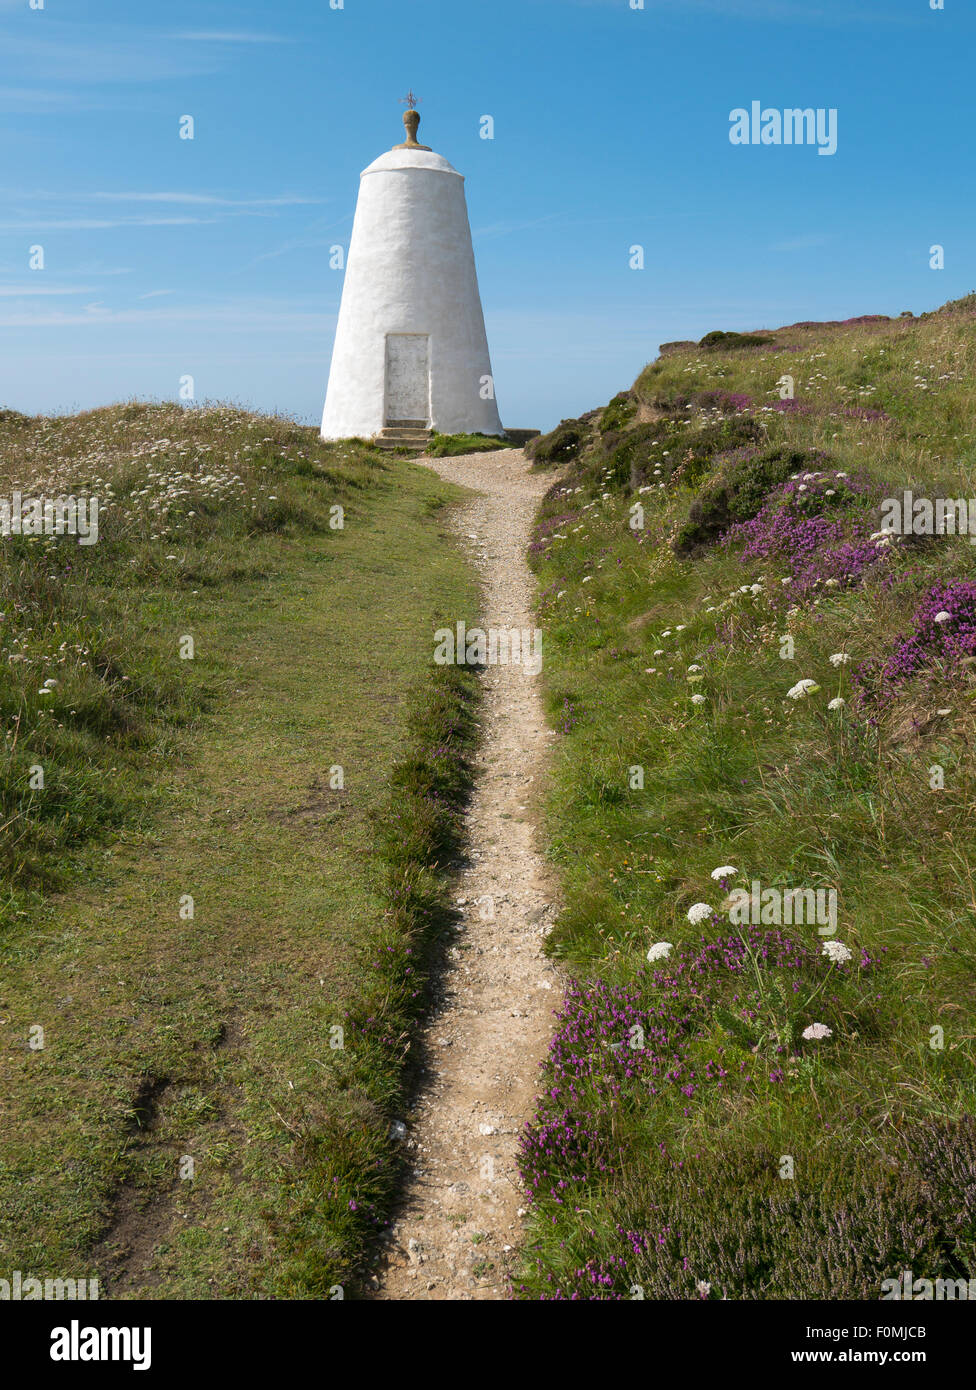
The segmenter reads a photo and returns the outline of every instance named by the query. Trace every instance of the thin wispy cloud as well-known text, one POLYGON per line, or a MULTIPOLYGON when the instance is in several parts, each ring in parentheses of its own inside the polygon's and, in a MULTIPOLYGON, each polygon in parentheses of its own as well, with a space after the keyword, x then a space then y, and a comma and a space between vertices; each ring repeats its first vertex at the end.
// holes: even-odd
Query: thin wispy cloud
POLYGON ((218 222, 219 218, 196 218, 192 217, 156 218, 145 217, 113 220, 106 219, 76 218, 10 221, 0 222, 0 231, 103 230, 125 227, 153 227, 199 225, 209 225, 218 222))
POLYGON ((295 207, 317 206, 331 200, 292 194, 250 198, 234 198, 221 194, 180 190, 120 191, 95 190, 90 192, 0 189, 0 199, 14 216, 0 222, 0 230, 34 233, 53 231, 93 232, 124 229, 203 227, 241 218, 275 218, 280 212, 295 207), (113 206, 113 215, 92 215, 99 204, 113 206), (89 215, 78 216, 70 213, 86 203, 90 204, 89 215), (160 208, 160 213, 134 211, 140 206, 160 208), (39 204, 44 210, 38 215, 32 215, 33 206, 39 204), (122 211, 128 205, 134 209, 130 214, 122 211), (167 208, 175 209, 171 215, 164 213, 167 208))
POLYGON ((300 195, 277 195, 269 197, 238 199, 216 194, 182 191, 107 191, 75 192, 40 190, 17 190, 3 189, 0 194, 5 200, 18 203, 45 202, 69 203, 72 207, 84 202, 99 202, 147 204, 178 204, 193 206, 234 209, 270 209, 297 206, 318 206, 331 200, 300 195))
POLYGON ((124 218, 53 218, 39 219, 22 217, 21 220, 0 222, 0 231, 103 230, 132 227, 176 227, 197 225, 201 226, 218 224, 228 218, 271 217, 275 214, 268 210, 236 208, 227 211, 223 216, 203 217, 185 216, 169 217, 136 216, 124 218))
POLYGON ((561 212, 554 212, 535 219, 522 221, 518 220, 502 221, 472 229, 472 237, 477 238, 488 238, 508 235, 518 232, 534 229, 561 219, 566 215, 561 212))
MULTIPOLYGON (((704 11, 731 18, 764 22, 781 22, 823 26, 844 26, 854 24, 902 24, 916 22, 916 16, 894 13, 888 0, 859 0, 856 5, 835 4, 831 7, 815 7, 802 0, 644 0, 643 11, 680 16, 689 11, 704 11)), ((626 0, 568 0, 571 4, 581 7, 599 8, 620 10, 626 0)), ((535 0, 535 3, 564 5, 567 0, 535 0)), ((636 21, 642 17, 639 11, 630 11, 636 21)))
MULTIPOLYGON (((277 207, 320 204, 328 200, 309 197, 288 195, 265 198, 236 199, 210 194, 183 192, 99 192, 77 195, 91 200, 123 202, 176 203, 240 208, 277 207)), ((57 194, 43 194, 44 197, 64 197, 57 194)))
POLYGON ((276 44, 292 43, 294 40, 282 36, 262 33, 234 31, 183 31, 172 36, 176 39, 183 41, 213 43, 276 44))
POLYGON ((278 258, 298 250, 323 247, 331 247, 334 243, 334 238, 328 238, 327 233, 341 227, 347 227, 353 218, 351 212, 321 228, 314 222, 302 235, 290 239, 278 247, 262 253, 248 261, 237 273, 249 269, 262 262, 278 258))
POLYGON ((92 103, 87 100, 80 100, 75 93, 65 88, 13 87, 0 87, 0 110, 6 114, 42 114, 47 111, 57 111, 67 107, 91 109, 92 103))
POLYGON ((80 311, 49 309, 34 311, 16 310, 6 313, 0 307, 0 328, 26 329, 113 326, 128 325, 151 326, 203 324, 211 328, 221 327, 230 331, 275 332, 309 332, 319 336, 327 335, 335 326, 336 314, 333 310, 321 311, 279 303, 242 300, 219 303, 203 303, 171 308, 119 309, 106 308, 102 302, 93 302, 80 311))
POLYGON ((31 284, 27 285, 0 285, 0 298, 12 298, 62 296, 89 294, 93 292, 93 287, 89 286, 81 287, 60 287, 48 285, 31 284))
POLYGON ((214 50, 208 52, 205 46, 178 45, 173 39, 148 43, 128 29, 98 27, 62 22, 53 31, 43 19, 39 24, 27 27, 32 31, 4 34, 4 57, 14 68, 43 83, 62 82, 72 87, 100 84, 138 84, 205 76, 219 69, 222 61, 214 50))
POLYGON ((134 274, 133 267, 107 267, 94 262, 88 261, 78 264, 75 268, 79 274, 90 275, 101 277, 116 276, 134 274))

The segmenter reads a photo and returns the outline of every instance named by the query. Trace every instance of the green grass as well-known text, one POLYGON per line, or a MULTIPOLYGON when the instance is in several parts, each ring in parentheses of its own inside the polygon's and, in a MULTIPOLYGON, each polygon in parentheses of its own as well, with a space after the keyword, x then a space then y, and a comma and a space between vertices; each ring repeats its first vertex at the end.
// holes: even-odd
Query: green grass
POLYGON ((424 998, 424 975, 445 923, 441 867, 456 835, 474 735, 472 678, 430 666, 432 633, 440 620, 471 610, 474 584, 437 518, 454 491, 427 472, 355 444, 322 445, 313 431, 235 411, 128 406, 63 420, 1 421, 8 486, 55 494, 87 488, 110 502, 97 546, 7 538, 0 696, 6 728, 0 993, 3 1136, 0 1142, 0 1265, 42 1275, 88 1273, 113 1297, 328 1297, 360 1287, 369 1240, 385 1219, 401 1159, 389 1127, 403 1104, 409 1036, 424 998), (44 790, 30 789, 29 768, 44 766, 44 790), (194 659, 179 659, 183 636, 194 636, 194 659), (38 695, 45 679, 57 680, 54 697, 38 695))
POLYGON ((894 650, 923 591, 936 580, 976 578, 974 551, 964 538, 907 546, 889 562, 890 582, 818 591, 792 604, 783 597, 795 556, 748 561, 710 532, 691 559, 674 553, 692 508, 733 465, 708 442, 729 422, 759 421, 762 445, 827 454, 814 468, 867 475, 929 497, 975 495, 976 322, 966 304, 918 320, 780 329, 773 347, 675 351, 647 367, 632 389, 640 410, 626 469, 615 464, 628 433, 603 440, 596 419, 563 423, 583 437, 544 505, 535 547, 550 718, 561 732, 546 820, 566 903, 549 945, 581 983, 567 1014, 577 1021, 570 1081, 549 1072, 561 1095, 542 1099, 536 1133, 547 1175, 539 1183, 523 1274, 523 1296, 699 1297, 699 1279, 727 1298, 879 1297, 881 1279, 911 1261, 917 1275, 961 1274, 976 1263, 976 1155, 973 986, 976 973, 975 683, 969 668, 931 668, 875 713, 858 705, 853 671, 894 650), (735 865, 731 885, 836 889, 840 939, 855 952, 853 966, 831 974, 814 927, 782 928, 802 953, 796 966, 758 958, 742 975, 718 968, 698 982, 645 959, 654 942, 671 942, 676 962, 733 933, 712 870, 735 865), (605 1049, 627 1043, 622 1018, 652 1021, 674 1006, 665 1029, 692 1093, 617 1059, 605 1049), (773 412, 783 374, 793 375, 799 414, 773 412), (819 682, 820 693, 796 702, 786 692, 803 678, 819 682), (800 1031, 817 1020, 832 1027, 829 1040, 805 1043, 800 1031), (717 391, 751 397, 744 411, 718 404, 717 391), (698 927, 685 914, 700 901, 713 911, 698 927), (887 420, 843 414, 856 407, 885 411, 887 420), (945 789, 932 790, 930 767, 945 768, 945 789), (793 1158, 795 1177, 780 1178, 782 1157, 793 1158), (944 1028, 944 1049, 930 1048, 933 1028, 944 1028), (874 964, 856 968, 862 948, 874 964))
POLYGON ((474 434, 440 434, 435 432, 425 451, 428 456, 437 457, 457 456, 472 453, 503 449, 511 447, 508 441, 503 437, 474 434))

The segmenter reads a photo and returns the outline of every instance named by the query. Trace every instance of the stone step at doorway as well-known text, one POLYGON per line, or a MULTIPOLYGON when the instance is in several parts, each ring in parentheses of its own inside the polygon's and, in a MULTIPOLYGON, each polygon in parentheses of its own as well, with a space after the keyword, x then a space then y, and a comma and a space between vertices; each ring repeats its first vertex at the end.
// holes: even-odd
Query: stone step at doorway
POLYGON ((389 423, 372 441, 379 448, 389 450, 400 448, 407 448, 419 453, 425 450, 432 436, 432 432, 425 421, 398 421, 389 423))

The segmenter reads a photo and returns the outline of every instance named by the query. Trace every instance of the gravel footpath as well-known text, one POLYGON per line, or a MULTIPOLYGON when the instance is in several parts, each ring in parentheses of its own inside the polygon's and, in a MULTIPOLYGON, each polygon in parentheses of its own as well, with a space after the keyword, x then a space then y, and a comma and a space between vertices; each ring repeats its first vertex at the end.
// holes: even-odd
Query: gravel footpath
MULTIPOLYGON (((422 1042, 427 1081, 409 1120, 407 1142, 412 1162, 401 1207, 375 1286, 375 1298, 400 1300, 488 1300, 505 1298, 521 1238, 521 1188, 514 1162, 519 1132, 531 1113, 559 995, 559 978, 541 950, 556 911, 553 876, 536 849, 534 825, 549 738, 537 682, 522 666, 498 664, 485 672, 478 776, 467 819, 469 855, 456 880, 455 898, 463 917, 442 983, 442 999, 422 1042)), ((537 507, 552 478, 532 473, 521 449, 417 461, 478 494, 453 511, 450 523, 471 553, 482 580, 482 628, 535 628, 531 607, 533 580, 524 557, 537 507)))

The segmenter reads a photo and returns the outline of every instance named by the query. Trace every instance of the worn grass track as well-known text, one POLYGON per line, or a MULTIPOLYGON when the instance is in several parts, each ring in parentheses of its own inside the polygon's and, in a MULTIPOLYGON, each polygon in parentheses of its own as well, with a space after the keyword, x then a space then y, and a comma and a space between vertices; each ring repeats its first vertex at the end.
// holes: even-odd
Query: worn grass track
MULTIPOLYGON (((0 942, 0 1267, 42 1275, 97 1275, 108 1297, 214 1297, 318 1296, 350 1275, 375 1213, 350 1218, 348 1197, 307 1213, 310 1156, 323 1136, 332 1136, 331 1155, 350 1190, 372 1194, 372 1166, 388 1162, 375 1100, 397 1084, 390 1075, 349 1077, 330 1044, 361 986, 361 954, 375 937, 386 909, 373 846, 391 767, 406 745, 404 714, 428 663, 437 618, 464 612, 474 593, 463 560, 443 535, 437 513, 451 489, 426 472, 398 462, 371 487, 347 497, 346 529, 272 537, 259 576, 178 593, 176 627, 196 636, 194 675, 210 691, 210 709, 165 736, 165 756, 119 759, 141 812, 75 853, 66 891, 24 895, 0 942), (43 1049, 30 1048, 31 1027, 44 1027, 43 1049), (343 768, 344 788, 332 786, 334 767, 343 768)), ((146 599, 147 632, 174 596, 146 599)))

